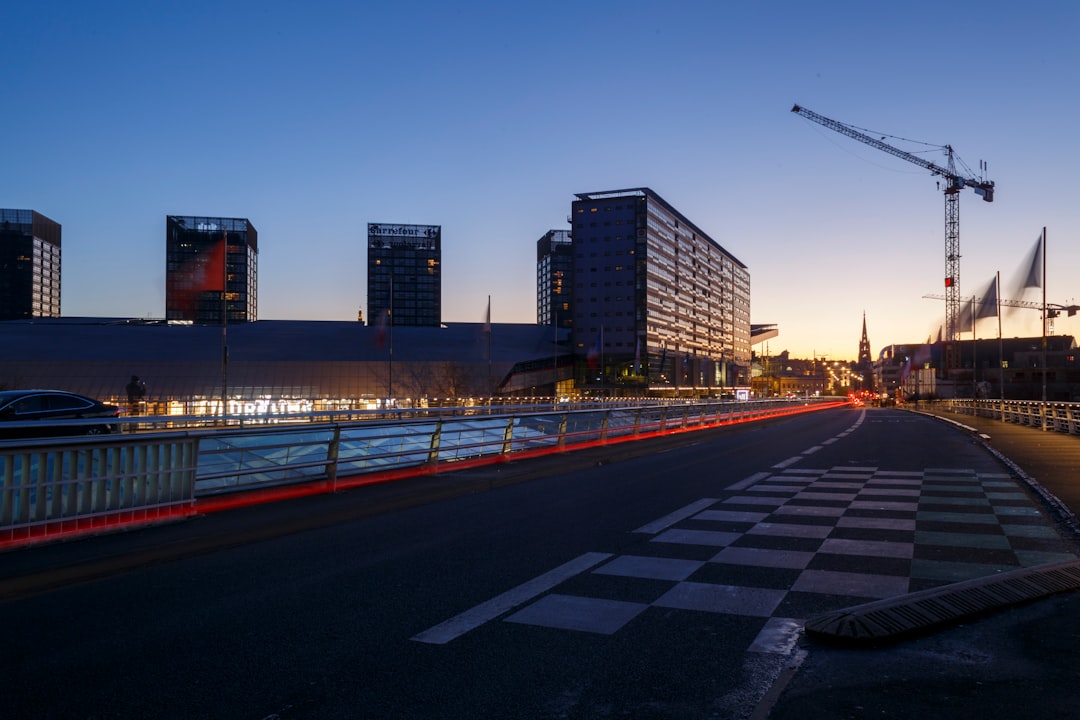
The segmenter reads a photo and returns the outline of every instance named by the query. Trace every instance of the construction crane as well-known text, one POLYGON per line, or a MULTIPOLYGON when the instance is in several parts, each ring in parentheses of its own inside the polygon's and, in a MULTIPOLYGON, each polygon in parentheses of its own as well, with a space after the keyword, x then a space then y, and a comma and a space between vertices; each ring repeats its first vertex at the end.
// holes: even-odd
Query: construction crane
POLYGON ((959 192, 966 187, 970 187, 987 202, 992 202, 994 197, 994 183, 980 178, 967 178, 956 171, 953 149, 951 145, 940 146, 946 155, 947 161, 944 167, 911 153, 892 146, 880 139, 868 135, 854 127, 823 116, 796 104, 791 111, 835 131, 924 168, 944 179, 945 209, 945 246, 946 264, 945 281, 946 295, 946 337, 948 341, 945 356, 945 371, 955 368, 959 365, 959 347, 956 343, 959 331, 957 324, 960 306, 959 285, 959 192))

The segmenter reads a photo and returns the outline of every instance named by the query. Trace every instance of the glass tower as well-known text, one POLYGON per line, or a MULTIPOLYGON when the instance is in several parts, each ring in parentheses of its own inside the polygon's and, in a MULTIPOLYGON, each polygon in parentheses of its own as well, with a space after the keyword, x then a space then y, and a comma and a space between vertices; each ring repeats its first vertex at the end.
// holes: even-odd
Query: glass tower
POLYGON ((254 322, 257 318, 257 232, 249 220, 240 218, 181 216, 166 216, 166 320, 203 324, 221 324, 223 310, 228 323, 254 322))
POLYGON ((441 323, 441 226, 368 223, 367 275, 368 325, 378 325, 392 322, 392 326, 419 326, 438 327, 441 323))
POLYGON ((0 320, 46 317, 59 317, 61 312, 61 225, 34 210, 0 209, 0 320))
POLYGON ((573 257, 571 236, 569 230, 551 230, 537 241, 537 323, 543 325, 554 324, 561 328, 569 328, 572 324, 572 285, 573 257))

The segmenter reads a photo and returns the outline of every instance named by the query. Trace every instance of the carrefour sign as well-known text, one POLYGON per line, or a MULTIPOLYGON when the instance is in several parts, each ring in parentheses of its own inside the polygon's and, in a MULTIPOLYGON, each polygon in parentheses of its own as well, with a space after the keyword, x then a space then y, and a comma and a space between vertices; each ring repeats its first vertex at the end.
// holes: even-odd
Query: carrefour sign
POLYGON ((413 225, 409 225, 397 224, 393 225, 369 223, 368 228, 369 237, 376 237, 374 236, 387 237, 389 236, 396 237, 435 238, 440 236, 441 226, 413 225))

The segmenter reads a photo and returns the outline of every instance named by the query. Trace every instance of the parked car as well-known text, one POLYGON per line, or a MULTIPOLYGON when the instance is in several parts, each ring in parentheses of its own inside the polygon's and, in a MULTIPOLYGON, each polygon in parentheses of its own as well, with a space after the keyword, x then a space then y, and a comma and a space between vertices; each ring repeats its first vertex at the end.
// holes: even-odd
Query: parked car
POLYGON ((57 422, 95 418, 114 419, 119 416, 119 407, 80 395, 57 390, 0 390, 0 439, 52 436, 93 435, 119 432, 118 424, 109 422, 88 424, 57 422), (14 426, 14 423, 34 423, 27 426, 14 426))

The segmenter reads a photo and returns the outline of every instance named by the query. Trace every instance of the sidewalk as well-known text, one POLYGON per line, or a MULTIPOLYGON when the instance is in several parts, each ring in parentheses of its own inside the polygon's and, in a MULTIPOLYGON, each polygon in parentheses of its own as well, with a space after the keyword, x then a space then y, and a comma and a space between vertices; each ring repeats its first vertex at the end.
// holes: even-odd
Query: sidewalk
MULTIPOLYGON (((809 718, 977 718, 981 720, 1074 717, 1080 695, 1080 592, 1065 592, 978 616, 969 617, 951 626, 912 638, 857 645, 826 642, 806 636, 795 666, 772 689, 775 696, 760 704, 754 720, 805 720, 809 718)), ((1072 532, 1080 540, 1080 438, 966 415, 933 412, 943 421, 961 425, 971 431, 972 441, 982 443, 1044 499, 1066 534, 1072 532)))

